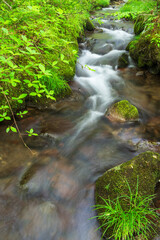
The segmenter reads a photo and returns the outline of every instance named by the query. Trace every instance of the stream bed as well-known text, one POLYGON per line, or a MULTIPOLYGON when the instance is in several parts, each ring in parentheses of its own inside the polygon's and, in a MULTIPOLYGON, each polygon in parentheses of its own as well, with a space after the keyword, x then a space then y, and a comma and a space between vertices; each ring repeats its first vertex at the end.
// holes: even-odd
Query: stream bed
POLYGON ((22 144, 21 140, 14 134, 5 134, 6 126, 2 126, 0 130, 1 136, 0 145, 0 240, 100 240, 101 236, 100 231, 96 231, 98 224, 97 219, 89 219, 96 215, 92 208, 94 204, 94 187, 96 179, 109 169, 132 158, 141 152, 148 150, 154 150, 160 152, 160 84, 157 76, 151 75, 148 71, 138 69, 129 57, 129 67, 117 69, 119 56, 126 52, 125 48, 134 36, 132 23, 122 20, 116 20, 111 17, 104 17, 104 13, 116 11, 111 7, 98 12, 98 17, 103 16, 101 25, 94 19, 96 30, 86 34, 85 42, 80 43, 80 54, 76 68, 76 73, 72 87, 75 93, 71 97, 55 104, 46 110, 36 110, 31 107, 27 117, 18 122, 21 131, 32 128, 40 135, 36 137, 24 137, 25 142, 35 153, 34 157, 22 144), (141 117, 137 123, 115 124, 108 121, 105 116, 106 109, 115 102, 123 99, 127 99, 138 108, 141 117), (156 144, 152 145, 153 140, 156 144))

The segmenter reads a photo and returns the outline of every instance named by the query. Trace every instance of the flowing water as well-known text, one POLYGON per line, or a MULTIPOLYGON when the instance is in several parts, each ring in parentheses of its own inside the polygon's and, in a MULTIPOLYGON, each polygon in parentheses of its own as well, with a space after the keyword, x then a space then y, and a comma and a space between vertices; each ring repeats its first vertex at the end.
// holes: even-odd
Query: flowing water
MULTIPOLYGON (((128 68, 117 70, 118 58, 125 52, 126 46, 133 37, 133 27, 132 23, 111 19, 104 18, 102 25, 95 21, 97 28, 94 32, 87 35, 85 42, 80 44, 80 56, 77 63, 73 86, 76 96, 56 104, 46 111, 37 111, 30 108, 30 115, 19 123, 21 130, 33 128, 39 133, 39 137, 35 138, 24 137, 26 142, 38 155, 32 157, 27 149, 25 149, 19 139, 14 134, 4 135, 5 127, 1 127, 0 152, 1 173, 0 184, 0 240, 98 240, 102 237, 99 231, 95 231, 98 226, 97 219, 89 219, 96 215, 92 208, 94 204, 94 187, 96 179, 108 169, 132 158, 147 147, 152 147, 144 144, 149 140, 156 141, 159 148, 159 113, 160 99, 158 92, 160 86, 154 77, 149 74, 137 74, 138 71, 131 60, 128 68), (135 124, 112 124, 103 116, 110 105, 121 99, 128 99, 139 108, 140 120, 135 124)), ((109 9, 103 9, 102 13, 116 11, 111 6, 109 9)))

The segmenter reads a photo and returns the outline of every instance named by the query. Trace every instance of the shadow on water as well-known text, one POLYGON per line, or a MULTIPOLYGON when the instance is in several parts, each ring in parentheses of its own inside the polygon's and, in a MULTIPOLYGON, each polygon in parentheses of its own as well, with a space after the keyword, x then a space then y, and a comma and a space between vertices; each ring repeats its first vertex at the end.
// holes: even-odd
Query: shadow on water
MULTIPOLYGON (((140 141, 151 137, 158 141, 160 129, 158 128, 160 121, 157 108, 160 104, 160 99, 154 87, 143 81, 143 88, 135 82, 137 70, 130 61, 130 68, 117 70, 118 57, 125 52, 125 47, 133 37, 131 24, 121 21, 104 19, 103 25, 98 27, 101 32, 88 34, 76 67, 75 84, 82 94, 76 101, 58 103, 55 108, 44 111, 37 111, 33 109, 28 117, 20 121, 19 125, 22 132, 33 127, 40 136, 32 138, 24 136, 26 143, 37 153, 33 157, 23 146, 19 139, 14 134, 4 135, 5 127, 1 127, 0 152, 0 177, 0 240, 96 240, 100 239, 100 232, 95 230, 98 226, 96 219, 88 220, 96 214, 92 209, 94 202, 94 185, 97 178, 103 174, 106 170, 130 159, 141 151, 136 144, 140 141), (117 100, 127 98, 138 107, 141 117, 140 121, 135 124, 111 124, 104 115, 108 107, 117 100)), ((112 7, 109 11, 114 11, 112 7)), ((108 10, 104 8, 103 12, 108 10)))

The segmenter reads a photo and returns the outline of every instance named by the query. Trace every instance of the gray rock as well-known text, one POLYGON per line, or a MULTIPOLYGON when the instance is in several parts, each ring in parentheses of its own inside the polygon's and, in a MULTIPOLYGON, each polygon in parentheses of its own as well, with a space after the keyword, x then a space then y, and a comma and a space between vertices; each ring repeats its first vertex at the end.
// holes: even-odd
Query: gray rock
POLYGON ((105 44, 103 45, 99 44, 95 44, 92 50, 92 52, 96 54, 103 55, 109 53, 112 49, 113 51, 113 45, 111 44, 105 44))

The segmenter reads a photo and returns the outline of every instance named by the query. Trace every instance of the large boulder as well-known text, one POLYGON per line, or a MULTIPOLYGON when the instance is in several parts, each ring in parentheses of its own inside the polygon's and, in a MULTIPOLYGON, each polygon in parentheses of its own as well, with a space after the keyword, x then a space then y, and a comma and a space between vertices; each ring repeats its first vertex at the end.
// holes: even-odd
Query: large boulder
POLYGON ((156 32, 159 32, 159 29, 155 30, 155 33, 154 33, 149 29, 144 32, 142 32, 138 38, 130 42, 126 49, 129 50, 130 55, 136 63, 137 63, 138 67, 147 67, 152 74, 159 74, 160 72, 160 48, 159 44, 157 44, 158 39, 157 38, 156 32))
POLYGON ((123 100, 116 103, 109 108, 106 113, 106 117, 111 121, 116 122, 120 122, 133 121, 138 120, 139 116, 139 114, 137 108, 130 103, 126 100, 123 100))
MULTIPOLYGON (((156 185, 159 181, 160 175, 160 155, 157 153, 148 151, 140 154, 129 161, 111 169, 105 172, 96 182, 95 197, 96 205, 100 204, 104 205, 104 199, 108 199, 113 200, 120 196, 129 195, 129 189, 127 183, 128 182, 132 192, 135 193, 136 191, 137 179, 137 175, 139 184, 138 187, 138 194, 142 196, 146 196, 154 194, 156 185)), ((111 230, 106 232, 107 238, 112 234, 111 230)), ((104 209, 101 209, 97 214, 104 214, 104 209)), ((102 232, 106 229, 102 228, 102 232)), ((128 206, 122 206, 125 208, 128 206)))

